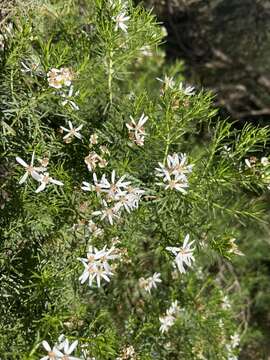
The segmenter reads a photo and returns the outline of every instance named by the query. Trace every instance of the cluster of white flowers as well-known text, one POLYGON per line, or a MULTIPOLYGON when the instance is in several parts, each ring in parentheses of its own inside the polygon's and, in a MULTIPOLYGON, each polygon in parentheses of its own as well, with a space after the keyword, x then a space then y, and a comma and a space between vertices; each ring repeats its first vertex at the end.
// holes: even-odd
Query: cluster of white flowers
POLYGON ((126 126, 128 129, 130 141, 131 139, 135 144, 139 146, 143 146, 144 144, 144 139, 146 134, 144 129, 144 125, 148 119, 148 116, 145 116, 144 113, 143 113, 140 118, 137 124, 131 115, 130 117, 131 121, 131 123, 126 123, 126 126))
POLYGON ((175 257, 174 261, 178 268, 181 274, 186 272, 186 270, 184 266, 185 264, 188 268, 192 266, 192 262, 196 260, 194 258, 193 256, 194 248, 191 248, 191 245, 195 242, 193 241, 189 242, 189 234, 187 234, 184 240, 182 247, 166 247, 166 250, 170 251, 175 257))
POLYGON ((48 353, 48 354, 40 359, 41 360, 81 360, 81 358, 75 357, 70 355, 75 351, 75 350, 78 344, 77 340, 70 344, 68 339, 66 339, 64 335, 60 335, 58 339, 58 343, 57 343, 52 347, 51 347, 46 340, 42 341, 42 344, 44 348, 48 353))
MULTIPOLYGON (((267 189, 270 190, 270 171, 269 173, 270 167, 270 163, 269 158, 265 156, 261 157, 260 162, 256 156, 250 156, 252 157, 244 159, 245 165, 244 163, 245 169, 251 169, 256 173, 261 175, 261 178, 264 184, 267 185, 267 189)), ((241 171, 243 167, 240 164, 239 170, 241 171)))
POLYGON ((230 246, 231 246, 228 252, 236 255, 243 256, 245 255, 239 250, 239 249, 237 245, 238 244, 235 244, 236 239, 234 238, 233 238, 229 240, 230 246))
POLYGON ((178 89, 176 87, 176 83, 173 77, 170 77, 165 74, 164 79, 159 78, 155 78, 163 84, 163 88, 162 93, 169 89, 171 90, 176 89, 174 90, 178 90, 182 93, 186 96, 193 96, 195 93, 195 88, 189 85, 185 86, 183 82, 180 82, 178 88, 178 89))
POLYGON ((173 302, 169 309, 167 309, 166 313, 164 316, 160 317, 159 318, 161 324, 160 329, 161 333, 168 332, 169 329, 175 322, 180 313, 181 310, 178 304, 177 300, 173 302))
POLYGON ((238 333, 234 333, 230 338, 231 342, 228 344, 226 344, 226 349, 228 353, 228 360, 238 360, 238 358, 234 353, 236 348, 238 348, 240 344, 240 335, 238 333))
POLYGON ((186 87, 183 83, 184 82, 180 82, 179 85, 179 89, 184 95, 189 96, 193 96, 195 93, 195 88, 191 86, 187 85, 186 87))
POLYGON ((123 208, 129 213, 133 210, 138 208, 139 201, 144 191, 140 189, 131 187, 129 182, 123 180, 126 178, 126 174, 117 180, 115 170, 113 170, 111 176, 111 182, 108 181, 105 174, 102 175, 100 182, 99 183, 95 172, 93 175, 94 185, 87 182, 83 182, 82 190, 87 191, 95 191, 100 197, 102 193, 106 196, 106 200, 102 199, 103 209, 93 212, 92 216, 100 216, 102 220, 107 219, 112 226, 114 221, 114 220, 119 218, 121 212, 123 208), (112 202, 114 204, 111 206, 112 202))
POLYGON ((79 279, 81 284, 85 283, 88 278, 89 286, 92 286, 93 280, 96 279, 97 285, 99 288, 101 283, 101 278, 108 282, 110 281, 110 278, 113 274, 111 270, 111 267, 108 262, 109 260, 113 260, 117 258, 116 249, 113 247, 107 250, 106 244, 103 249, 99 250, 91 245, 87 254, 87 258, 78 258, 84 264, 84 270, 82 274, 79 279))
MULTIPOLYGON (((53 68, 47 73, 47 78, 49 86, 59 90, 59 89, 63 89, 59 92, 54 93, 62 98, 61 103, 62 107, 63 106, 69 105, 71 109, 76 111, 79 110, 79 106, 75 102, 75 97, 79 96, 79 91, 74 92, 74 88, 72 84, 74 77, 74 73, 72 69, 65 67, 59 69, 53 68)), ((24 66, 26 72, 29 69, 24 66)))
POLYGON ((146 278, 142 277, 139 280, 139 286, 143 289, 149 293, 151 293, 151 291, 154 287, 155 290, 157 288, 157 284, 162 282, 162 280, 160 278, 161 274, 156 272, 152 276, 145 279, 146 278))
MULTIPOLYGON (((96 167, 99 166, 99 168, 103 168, 107 166, 108 165, 108 161, 107 161, 105 156, 110 155, 110 151, 108 149, 105 145, 100 145, 99 148, 101 155, 100 155, 95 151, 91 151, 84 159, 85 164, 86 164, 89 171, 91 172, 95 171, 96 167)), ((90 141, 90 147, 92 147, 98 144, 98 135, 95 133, 90 136, 89 143, 90 141)))
MULTIPOLYGON (((258 161, 257 157, 253 156, 249 157, 251 158, 246 158, 245 160, 245 164, 247 168, 251 168, 255 167, 258 163, 258 161)), ((266 156, 262 157, 261 156, 260 162, 263 167, 265 167, 269 165, 270 164, 269 161, 268 157, 264 157, 266 156)))
POLYGON ((165 189, 174 189, 181 192, 185 194, 187 191, 185 190, 189 187, 187 175, 192 172, 193 165, 187 164, 187 154, 178 154, 174 153, 173 155, 168 155, 167 158, 167 166, 166 166, 159 162, 159 166, 156 170, 157 174, 155 176, 163 178, 163 183, 157 183, 157 185, 165 187, 165 189))
POLYGON ((33 152, 30 165, 27 164, 22 158, 18 157, 16 157, 16 161, 25 168, 26 172, 25 173, 19 181, 19 185, 20 184, 24 183, 27 179, 29 175, 40 183, 40 185, 36 190, 35 192, 38 193, 44 190, 46 186, 50 183, 61 186, 64 185, 61 181, 56 180, 49 176, 49 174, 47 171, 47 165, 48 161, 40 161, 42 166, 38 166, 38 167, 34 166, 34 154, 33 152))
POLYGON ((103 168, 107 166, 108 162, 106 159, 99 155, 94 151, 92 151, 86 156, 84 160, 87 167, 90 172, 92 172, 96 169, 97 165, 101 168, 103 168))
POLYGON ((53 68, 47 73, 47 77, 49 86, 54 88, 59 89, 65 86, 69 87, 71 84, 74 77, 74 75, 73 71, 69 68, 64 67, 59 69, 53 68))
POLYGON ((133 346, 131 345, 124 348, 123 349, 120 356, 115 359, 117 360, 136 360, 137 358, 135 350, 133 346))
POLYGON ((169 89, 173 89, 175 85, 175 82, 173 77, 168 77, 165 73, 164 79, 159 78, 155 78, 163 84, 163 90, 165 91, 169 89))
POLYGON ((127 33, 128 26, 126 23, 130 18, 131 17, 126 15, 128 5, 127 1, 119 0, 108 0, 108 2, 111 7, 114 11, 114 13, 116 8, 119 12, 117 15, 112 17, 113 20, 115 24, 114 30, 116 33, 119 29, 121 30, 125 33, 127 33))
POLYGON ((127 3, 126 1, 116 0, 109 0, 109 2, 113 9, 114 8, 118 8, 119 13, 115 16, 112 18, 115 24, 114 30, 116 33, 119 29, 121 30, 125 33, 127 33, 128 27, 128 25, 126 24, 130 18, 130 16, 127 16, 126 11, 127 13, 127 3))

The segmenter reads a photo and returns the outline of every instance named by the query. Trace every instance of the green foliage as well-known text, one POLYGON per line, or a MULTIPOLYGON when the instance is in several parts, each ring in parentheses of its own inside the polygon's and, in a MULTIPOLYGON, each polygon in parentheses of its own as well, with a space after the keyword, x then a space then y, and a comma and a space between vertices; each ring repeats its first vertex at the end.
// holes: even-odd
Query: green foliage
POLYGON ((192 95, 182 83, 182 62, 165 67, 163 52, 158 48, 164 35, 152 14, 140 7, 133 7, 131 2, 93 0, 39 1, 21 5, 12 19, 13 29, 10 33, 5 32, 0 71, 1 161, 1 305, 0 346, 2 359, 37 359, 45 355, 40 342, 45 339, 52 345, 62 332, 71 340, 79 339, 76 356, 93 356, 97 359, 128 359, 123 353, 128 346, 133 346, 137 355, 132 359, 225 359, 238 353, 238 345, 230 346, 232 334, 244 332, 245 327, 236 315, 239 310, 246 311, 242 301, 247 295, 236 289, 234 298, 229 290, 232 277, 226 278, 223 273, 232 267, 230 260, 240 254, 233 239, 244 239, 243 234, 267 221, 264 202, 269 166, 255 161, 246 165, 244 160, 253 155, 262 156, 269 133, 268 127, 258 129, 251 126, 236 131, 228 120, 220 121, 211 105, 212 94, 198 90, 192 95), (109 163, 94 168, 98 181, 104 173, 109 181, 114 169, 118 178, 124 174, 134 187, 144 190, 137 207, 130 213, 122 211, 120 217, 112 225, 92 213, 104 208, 97 191, 84 192, 81 188, 83 180, 94 184, 92 172, 87 170, 86 157, 94 151, 109 163), (81 284, 78 279, 84 268, 78 259, 85 257, 90 244, 100 249, 114 246, 119 257, 114 261, 111 283, 102 282, 101 286, 81 284), (156 168, 166 166, 168 155, 188 153, 188 163, 194 165, 189 177, 186 195, 174 188, 165 189, 162 177, 157 177, 156 168), (25 171, 15 158, 20 156, 28 165, 34 152, 42 167, 48 165, 50 176, 65 185, 49 183, 41 192, 35 192, 41 181, 29 176, 24 184, 18 184, 25 171), (186 273, 179 273, 172 265, 174 257, 165 247, 181 246, 186 233, 193 240, 195 263, 186 273), (143 113, 149 117, 145 125, 145 145, 140 147, 126 126, 131 116, 137 122, 143 113), (175 322, 168 332, 160 332, 160 319, 176 300, 181 308, 175 322), (55 69, 69 69, 74 93, 68 93, 72 85, 53 84, 51 72, 55 69), (162 281, 149 295, 140 284, 155 272, 160 272, 162 281), (81 125, 82 140, 70 135, 69 141, 62 141, 69 121, 77 128, 81 125), (127 32, 116 28, 116 17, 123 11, 129 16, 127 32), (93 219, 102 231, 96 238, 90 225, 93 219), (98 143, 88 140, 92 134, 98 134, 98 143))

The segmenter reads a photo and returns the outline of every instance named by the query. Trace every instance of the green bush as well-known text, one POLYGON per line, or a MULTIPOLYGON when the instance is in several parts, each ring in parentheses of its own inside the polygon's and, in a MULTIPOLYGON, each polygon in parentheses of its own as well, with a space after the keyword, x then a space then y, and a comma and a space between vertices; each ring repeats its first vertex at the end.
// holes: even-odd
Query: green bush
POLYGON ((79 359, 236 359, 246 332, 245 301, 248 295, 239 287, 229 286, 235 279, 231 260, 243 256, 240 250, 245 233, 259 229, 266 218, 264 197, 269 181, 268 159, 264 157, 264 147, 269 135, 269 128, 255 128, 249 125, 237 131, 228 120, 217 120, 217 111, 211 107, 212 94, 186 85, 182 76, 183 64, 166 65, 160 45, 165 34, 151 13, 126 1, 85 0, 49 1, 40 0, 19 6, 5 26, 2 34, 0 106, 1 120, 1 301, 0 349, 2 359, 28 359, 53 358, 52 351, 58 359, 72 359, 71 353, 79 359), (255 161, 254 154, 263 160, 255 161))

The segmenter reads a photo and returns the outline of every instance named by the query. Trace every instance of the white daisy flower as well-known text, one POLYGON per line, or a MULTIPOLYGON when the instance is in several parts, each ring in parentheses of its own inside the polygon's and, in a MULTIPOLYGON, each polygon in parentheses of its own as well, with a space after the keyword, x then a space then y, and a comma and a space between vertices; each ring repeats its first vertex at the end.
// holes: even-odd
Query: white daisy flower
POLYGON ((177 176, 180 175, 187 174, 192 172, 193 165, 189 164, 187 164, 187 156, 185 153, 181 153, 179 154, 175 153, 172 155, 168 155, 167 160, 168 168, 171 170, 172 174, 177 176))
POLYGON ((127 14, 123 11, 113 18, 115 22, 115 26, 114 31, 118 31, 118 29, 120 29, 124 32, 127 33, 128 25, 126 23, 130 18, 130 17, 125 15, 127 14))
POLYGON ((229 299, 227 295, 225 295, 225 297, 224 295, 222 299, 222 303, 221 305, 222 309, 227 310, 231 308, 231 304, 229 299))
POLYGON ((168 77, 165 73, 165 75, 164 79, 159 78, 155 78, 159 81, 164 84, 164 86, 165 90, 169 89, 173 89, 175 85, 175 82, 173 77, 168 77))
POLYGON ((236 239, 234 238, 233 238, 229 240, 230 246, 231 246, 228 252, 231 253, 241 256, 245 256, 244 255, 238 248, 237 244, 235 244, 236 239))
POLYGON ((164 183, 156 183, 160 186, 164 186, 166 190, 169 189, 174 189, 181 192, 185 194, 188 187, 189 187, 187 175, 192 172, 193 165, 187 163, 187 154, 178 154, 174 153, 173 155, 168 155, 166 161, 166 166, 159 162, 159 167, 155 169, 157 177, 162 177, 164 183))
POLYGON ((144 144, 144 139, 146 134, 144 129, 144 125, 148 119, 148 116, 145 116, 144 113, 143 113, 140 118, 137 124, 131 115, 130 117, 131 121, 131 123, 126 123, 126 127, 128 128, 129 134, 129 138, 136 144, 140 146, 143 146, 144 144))
POLYGON ((166 176, 166 183, 164 184, 159 184, 165 186, 165 190, 172 189, 170 190, 174 190, 174 189, 183 193, 184 194, 188 193, 187 192, 186 189, 189 187, 187 178, 184 175, 176 177, 173 179, 170 177, 172 176, 167 173, 166 176))
POLYGON ((130 185, 130 182, 124 182, 123 180, 125 179, 126 175, 122 176, 120 179, 116 180, 116 174, 114 169, 111 174, 111 183, 108 181, 105 175, 102 176, 102 178, 100 182, 100 186, 103 190, 105 192, 108 194, 109 198, 114 199, 116 195, 120 192, 120 193, 130 185))
POLYGON ((59 89, 61 88, 63 84, 62 83, 62 78, 60 74, 60 70, 55 68, 53 68, 47 73, 47 77, 49 85, 50 86, 54 88, 59 89))
POLYGON ((101 281, 103 279, 108 282, 110 282, 110 277, 108 276, 112 275, 112 273, 105 270, 104 269, 101 265, 97 264, 88 264, 83 262, 83 264, 85 268, 83 273, 79 278, 81 284, 85 283, 88 279, 89 283, 89 286, 92 286, 94 280, 96 279, 97 283, 97 286, 100 287, 101 281))
POLYGON ((115 259, 119 256, 115 254, 115 250, 116 250, 114 246, 107 250, 107 245, 106 245, 100 250, 92 246, 89 247, 89 251, 87 253, 87 258, 83 258, 79 259, 83 262, 88 263, 94 263, 101 264, 104 268, 105 270, 110 271, 111 269, 108 261, 111 260, 115 259))
POLYGON ((40 359, 41 360, 50 360, 61 359, 64 355, 55 345, 52 349, 51 347, 48 343, 48 342, 44 340, 43 342, 42 340, 42 344, 44 348, 48 353, 48 354, 40 359))
MULTIPOLYGON (((103 191, 101 184, 99 183, 97 178, 96 173, 93 173, 93 177, 94 185, 93 185, 88 182, 84 181, 82 182, 83 186, 80 188, 85 191, 95 191, 99 196, 102 191, 103 191)), ((102 179, 106 176, 104 175, 103 175, 102 179)))
POLYGON ((157 288, 157 284, 162 282, 162 280, 160 278, 161 274, 156 272, 152 276, 146 279, 144 278, 142 278, 139 280, 140 286, 141 287, 146 291, 150 293, 153 288, 155 289, 157 288))
POLYGON ((166 312, 168 315, 174 315, 174 316, 179 314, 181 309, 180 308, 178 304, 178 301, 176 300, 173 302, 172 303, 170 307, 166 312))
POLYGON ((73 342, 73 343, 69 345, 69 340, 65 339, 64 335, 60 335, 58 339, 59 344, 54 345, 54 346, 55 347, 51 348, 47 341, 43 341, 42 344, 45 349, 48 353, 49 354, 45 356, 40 359, 41 360, 80 360, 82 359, 72 356, 70 356, 75 349, 76 349, 78 342, 77 340, 73 342))
POLYGON ((231 347, 234 349, 238 347, 240 343, 240 335, 238 333, 234 333, 231 337, 231 347))
POLYGON ((74 351, 76 348, 78 344, 78 340, 76 340, 71 344, 69 344, 69 340, 67 339, 65 339, 63 343, 61 345, 61 351, 63 348, 64 353, 62 357, 58 360, 80 360, 82 359, 72 356, 70 356, 74 351))
POLYGON ((65 86, 70 86, 72 81, 74 77, 74 73, 72 69, 64 67, 65 68, 61 68, 60 71, 62 77, 62 81, 65 86))
POLYGON ((114 207, 108 207, 107 202, 104 200, 102 200, 102 201, 104 208, 98 211, 95 211, 91 214, 94 216, 100 216, 101 220, 107 219, 112 226, 113 224, 115 219, 119 219, 119 215, 116 213, 118 212, 116 208, 114 207))
POLYGON ((19 185, 20 184, 24 183, 27 179, 30 174, 33 178, 34 178, 40 174, 37 173, 41 172, 46 171, 46 167, 35 167, 34 164, 34 152, 33 152, 30 165, 27 164, 22 158, 18 157, 16 157, 16 161, 25 168, 26 171, 19 181, 19 185))
POLYGON ((185 95, 189 96, 193 96, 195 93, 195 87, 189 86, 184 86, 183 82, 180 82, 179 86, 179 90, 182 91, 185 95))
POLYGON ((141 197, 145 192, 145 191, 138 188, 133 188, 132 186, 128 186, 125 191, 121 191, 119 192, 115 195, 115 199, 116 203, 115 202, 115 207, 117 211, 123 208, 129 213, 134 210, 138 208, 141 197))
POLYGON ((26 74, 30 74, 30 76, 36 75, 40 75, 41 76, 43 72, 42 73, 42 69, 40 61, 37 57, 33 57, 33 58, 28 60, 25 62, 22 61, 21 63, 22 67, 21 69, 22 73, 26 74))
POLYGON ((161 323, 160 329, 161 333, 168 332, 169 329, 175 322, 180 313, 180 309, 181 310, 178 304, 177 300, 171 304, 171 305, 169 309, 167 309, 166 314, 166 315, 159 318, 159 319, 161 323))
POLYGON ((190 267, 192 266, 192 262, 196 260, 194 258, 193 256, 194 248, 191 248, 191 245, 195 242, 193 241, 189 243, 189 234, 187 234, 184 240, 183 246, 181 247, 166 247, 166 250, 170 251, 175 257, 175 262, 181 274, 186 272, 184 265, 188 266, 186 267, 190 267))
POLYGON ((81 124, 79 127, 75 128, 73 126, 71 122, 72 121, 68 121, 69 129, 66 128, 62 126, 59 127, 64 131, 68 133, 62 138, 65 140, 70 139, 68 138, 72 137, 70 138, 75 137, 79 139, 82 139, 82 135, 78 132, 82 129, 83 125, 81 124))
POLYGON ((37 189, 35 192, 38 193, 44 190, 46 186, 50 183, 61 186, 65 185, 60 181, 56 180, 49 176, 49 173, 39 174, 34 173, 33 176, 35 179, 36 180, 40 182, 41 184, 37 189))
POLYGON ((187 155, 184 153, 176 154, 178 153, 173 153, 172 155, 168 155, 166 160, 167 166, 165 166, 161 163, 159 161, 159 168, 156 168, 157 174, 157 176, 166 178, 167 174, 178 176, 185 175, 191 173, 194 165, 190 164, 187 163, 187 155))
POLYGON ((116 204, 115 202, 115 207, 117 211, 123 208, 129 213, 133 210, 137 208, 138 208, 138 204, 139 200, 138 196, 134 194, 129 194, 125 192, 121 193, 120 193, 115 196, 116 204))
POLYGON ((148 116, 145 116, 144 113, 143 113, 140 118, 137 124, 132 116, 130 116, 131 122, 132 123, 126 123, 126 128, 127 126, 128 130, 136 132, 140 134, 145 135, 144 125, 148 119, 148 116))
POLYGON ((173 325, 175 321, 175 317, 171 315, 164 315, 166 316, 159 317, 160 323, 161 323, 160 330, 163 335, 164 332, 168 332, 169 328, 173 325))
POLYGON ((108 262, 117 258, 118 256, 114 254, 115 248, 113 247, 107 250, 105 245, 101 251, 96 248, 90 246, 87 254, 87 258, 83 258, 79 259, 83 264, 85 269, 83 273, 79 279, 82 284, 87 280, 89 281, 89 286, 92 286, 93 280, 96 280, 99 288, 102 280, 103 279, 108 282, 110 281, 110 276, 114 274, 111 272, 111 268, 108 262))

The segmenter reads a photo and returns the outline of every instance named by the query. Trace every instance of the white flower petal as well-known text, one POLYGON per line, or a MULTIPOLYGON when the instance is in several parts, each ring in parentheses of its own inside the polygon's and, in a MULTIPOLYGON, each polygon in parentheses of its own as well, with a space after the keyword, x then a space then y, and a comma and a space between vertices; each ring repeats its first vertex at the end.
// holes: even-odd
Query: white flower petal
POLYGON ((46 186, 46 184, 45 183, 41 183, 41 185, 37 188, 35 192, 38 193, 44 190, 46 186))
POLYGON ((16 157, 16 161, 21 165, 24 167, 28 167, 28 165, 22 158, 18 157, 16 157))
POLYGON ((73 342, 70 346, 68 350, 68 351, 65 352, 69 355, 74 351, 78 344, 78 340, 77 340, 73 342))
POLYGON ((19 181, 19 184, 23 184, 26 180, 28 178, 28 174, 30 173, 26 172, 21 178, 19 181))
POLYGON ((50 350, 51 352, 51 347, 50 346, 46 340, 42 341, 42 344, 45 350, 49 352, 50 350))

